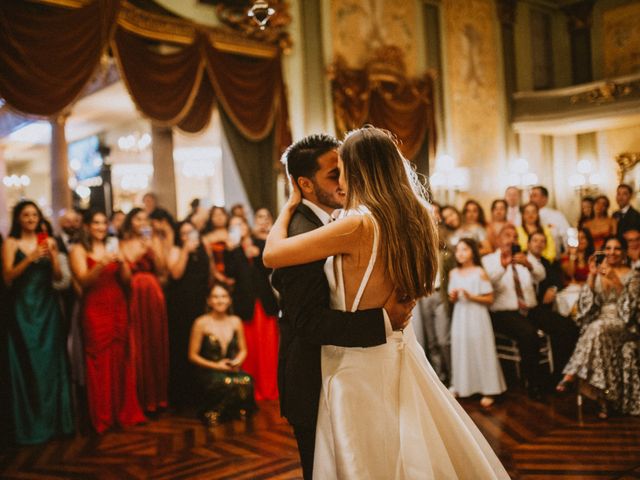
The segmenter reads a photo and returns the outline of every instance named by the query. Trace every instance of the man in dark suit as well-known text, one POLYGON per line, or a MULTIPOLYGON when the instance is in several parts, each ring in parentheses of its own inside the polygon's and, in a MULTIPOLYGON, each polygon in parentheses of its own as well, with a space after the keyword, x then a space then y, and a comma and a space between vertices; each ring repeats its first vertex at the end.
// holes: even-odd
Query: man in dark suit
MULTIPOLYGON (((333 345, 345 347, 369 347, 383 344, 394 329, 402 329, 409 321, 412 304, 401 304, 393 294, 383 309, 364 310, 351 313, 331 310, 329 285, 325 276, 324 261, 278 269, 273 273, 272 284, 280 294, 280 342, 278 376, 281 413, 292 425, 298 445, 305 480, 312 478, 316 424, 321 386, 320 345, 333 345)), ((288 172, 301 189, 303 199, 292 218, 288 231, 289 237, 316 229, 331 221, 331 213, 344 205, 344 195, 338 184, 337 148, 340 144, 335 138, 325 135, 311 135, 290 146, 283 158, 288 172)))
POLYGON ((622 238, 625 232, 631 229, 640 230, 640 213, 632 207, 630 203, 633 196, 633 190, 631 186, 627 184, 621 184, 617 187, 616 194, 616 201, 619 207, 618 211, 614 212, 613 217, 618 221, 617 229, 617 233, 620 238, 622 238))
POLYGON ((530 315, 537 328, 545 332, 550 338, 554 362, 554 370, 551 381, 553 386, 563 378, 562 371, 572 354, 579 336, 579 329, 572 320, 557 313, 553 308, 557 293, 564 287, 562 280, 562 273, 558 262, 552 262, 541 256, 546 247, 546 237, 543 232, 534 232, 529 236, 528 245, 528 252, 540 261, 544 268, 546 275, 544 279, 537 284, 536 293, 538 305, 531 310, 530 315))
MULTIPOLYGON (((77 242, 82 226, 82 218, 79 212, 73 209, 66 209, 61 214, 58 221, 60 232, 55 238, 59 252, 69 257, 70 252, 73 244, 77 242)), ((65 333, 69 331, 71 327, 71 321, 74 305, 76 301, 76 295, 73 284, 60 292, 62 303, 65 333)))

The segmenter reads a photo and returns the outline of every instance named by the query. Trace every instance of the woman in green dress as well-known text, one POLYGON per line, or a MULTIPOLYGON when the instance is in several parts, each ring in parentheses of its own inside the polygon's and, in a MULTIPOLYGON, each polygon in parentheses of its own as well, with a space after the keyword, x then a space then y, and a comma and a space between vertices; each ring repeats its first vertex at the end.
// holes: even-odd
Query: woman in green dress
POLYGON ((62 319, 57 294, 53 287, 53 281, 60 279, 62 275, 54 239, 38 231, 42 218, 42 214, 36 203, 26 200, 18 203, 14 208, 10 234, 3 247, 3 275, 13 301, 13 315, 10 321, 7 348, 8 354, 12 411, 16 442, 20 444, 35 444, 44 442, 56 435, 73 433, 74 427, 72 415, 62 319))
POLYGON ((192 327, 189 346, 189 360, 197 366, 196 378, 198 386, 203 394, 201 408, 203 419, 207 424, 212 425, 229 420, 246 417, 254 413, 257 408, 254 398, 253 381, 250 375, 239 369, 247 355, 246 345, 242 323, 239 317, 229 314, 231 303, 231 296, 226 286, 217 282, 211 290, 207 300, 210 312, 196 319, 192 327))

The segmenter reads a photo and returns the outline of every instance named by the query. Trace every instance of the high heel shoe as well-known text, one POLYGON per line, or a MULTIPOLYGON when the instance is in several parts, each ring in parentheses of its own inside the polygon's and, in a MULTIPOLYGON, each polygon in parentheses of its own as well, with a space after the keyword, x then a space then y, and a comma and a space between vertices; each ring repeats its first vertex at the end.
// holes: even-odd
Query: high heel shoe
POLYGON ((609 418, 608 411, 608 409, 606 403, 601 403, 600 406, 599 410, 597 414, 597 418, 601 420, 605 420, 609 418))

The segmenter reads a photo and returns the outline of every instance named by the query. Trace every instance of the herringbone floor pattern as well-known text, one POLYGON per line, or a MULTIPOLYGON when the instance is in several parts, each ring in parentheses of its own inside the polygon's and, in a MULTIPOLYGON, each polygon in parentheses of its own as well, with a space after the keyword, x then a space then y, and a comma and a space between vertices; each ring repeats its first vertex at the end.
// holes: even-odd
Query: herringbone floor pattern
MULTIPOLYGON (((301 478, 295 441, 289 427, 278 415, 277 403, 263 403, 257 416, 247 423, 237 422, 208 429, 195 419, 168 414, 145 425, 100 436, 91 434, 56 440, 41 446, 14 448, 0 456, 0 478, 9 480, 70 479, 213 479, 217 480, 292 479, 301 478)), ((594 420, 593 412, 587 408, 582 422, 578 420, 577 411, 572 398, 554 399, 547 403, 533 402, 518 392, 509 394, 489 411, 481 410, 475 401, 466 400, 462 402, 515 479, 640 479, 640 418, 615 418, 605 421, 594 420)))

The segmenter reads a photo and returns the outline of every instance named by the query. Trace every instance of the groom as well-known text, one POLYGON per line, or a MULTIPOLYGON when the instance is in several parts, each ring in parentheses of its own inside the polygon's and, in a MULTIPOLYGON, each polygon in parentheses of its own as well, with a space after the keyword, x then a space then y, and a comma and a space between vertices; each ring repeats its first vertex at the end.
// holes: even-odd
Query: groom
MULTIPOLYGON (((369 347, 386 343, 387 336, 407 326, 414 302, 400 303, 394 293, 383 308, 359 311, 353 313, 331 310, 329 286, 324 271, 324 260, 307 264, 279 269, 274 272, 272 282, 280 294, 280 341, 278 379, 281 413, 292 425, 298 446, 305 480, 312 479, 316 426, 321 386, 320 345, 332 345, 346 347, 369 347)), ((340 143, 329 135, 311 135, 291 145, 282 157, 288 171, 300 188, 303 199, 292 218, 288 230, 289 236, 305 233, 331 222, 331 212, 344 207, 345 196, 338 184, 339 175, 337 149, 340 143)))

